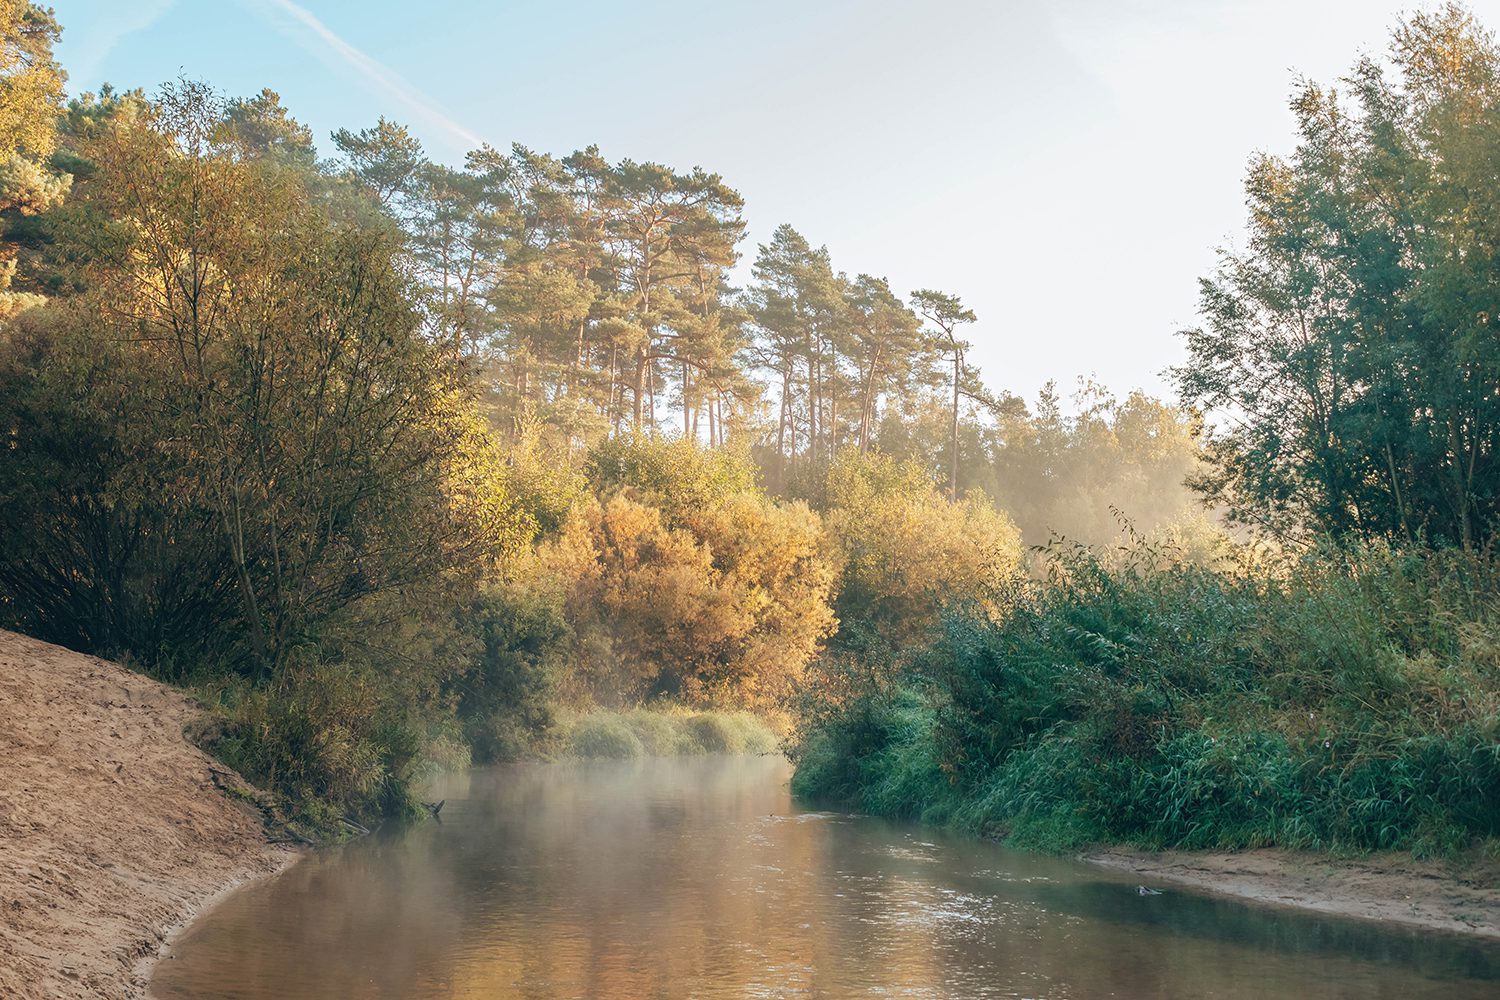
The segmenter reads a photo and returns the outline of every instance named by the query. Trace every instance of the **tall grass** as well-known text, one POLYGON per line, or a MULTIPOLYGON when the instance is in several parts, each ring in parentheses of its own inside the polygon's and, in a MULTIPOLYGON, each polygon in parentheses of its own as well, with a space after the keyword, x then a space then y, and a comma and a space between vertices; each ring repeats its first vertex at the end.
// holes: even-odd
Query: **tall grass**
POLYGON ((583 758, 622 758, 710 754, 761 754, 776 751, 779 742, 777 734, 764 719, 747 712, 694 711, 679 708, 641 708, 623 712, 596 711, 561 720, 560 744, 564 756, 583 758))
POLYGON ((470 755, 454 718, 422 708, 415 699, 399 697, 389 686, 354 664, 313 661, 284 670, 269 684, 259 687, 242 680, 224 679, 201 683, 196 691, 211 707, 208 724, 196 736, 205 747, 254 782, 276 793, 285 817, 322 836, 339 832, 339 817, 416 816, 421 811, 413 788, 419 779, 436 767, 466 767, 470 755))
POLYGON ((1371 548, 1352 553, 1323 553, 1291 565, 1206 569, 1146 555, 1111 564, 1084 550, 1052 551, 1049 579, 1019 585, 999 621, 962 608, 948 612, 944 639, 911 662, 895 684, 871 684, 821 717, 797 749, 795 792, 840 799, 872 812, 945 823, 1043 848, 1066 849, 1096 842, 1126 842, 1146 847, 1230 848, 1272 845, 1335 851, 1403 849, 1422 854, 1444 854, 1500 832, 1500 571, 1489 555, 1371 548))

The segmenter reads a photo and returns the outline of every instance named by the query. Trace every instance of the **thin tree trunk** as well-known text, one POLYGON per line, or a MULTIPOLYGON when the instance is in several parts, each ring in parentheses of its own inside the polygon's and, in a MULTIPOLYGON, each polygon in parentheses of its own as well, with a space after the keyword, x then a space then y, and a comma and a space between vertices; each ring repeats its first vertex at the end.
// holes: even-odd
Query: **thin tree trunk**
POLYGON ((960 374, 962 354, 955 346, 954 354, 953 399, 951 421, 949 502, 957 502, 958 451, 958 425, 960 394, 960 374))

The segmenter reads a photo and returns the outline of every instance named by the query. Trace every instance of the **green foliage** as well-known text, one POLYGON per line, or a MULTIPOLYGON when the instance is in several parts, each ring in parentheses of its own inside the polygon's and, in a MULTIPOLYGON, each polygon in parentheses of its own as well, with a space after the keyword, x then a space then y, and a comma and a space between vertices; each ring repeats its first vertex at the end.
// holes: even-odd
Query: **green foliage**
POLYGON ((522 429, 515 441, 506 451, 505 484, 509 493, 515 498, 516 506, 527 513, 536 526, 536 540, 555 537, 561 530, 574 508, 588 496, 589 481, 582 471, 573 467, 542 443, 539 429, 533 424, 522 429))
POLYGON ((389 235, 336 223, 314 204, 291 165, 260 159, 227 124, 223 103, 204 88, 185 84, 140 109, 85 122, 70 142, 90 164, 88 182, 54 216, 57 240, 74 248, 64 270, 83 291, 55 299, 0 342, 0 421, 12 443, 0 476, 15 530, 32 538, 0 553, 0 589, 43 636, 154 662, 181 631, 210 634, 227 665, 265 681, 289 651, 317 636, 327 623, 388 591, 450 585, 453 575, 473 576, 531 534, 529 519, 506 494, 495 447, 483 432, 457 362, 422 339, 389 235), (77 625, 70 612, 80 603, 119 610, 77 625), (134 627, 124 621, 139 610, 167 620, 134 627), (79 470, 79 465, 103 454, 102 468, 79 470))
POLYGON ((565 741, 566 752, 571 756, 583 758, 602 758, 625 759, 645 756, 645 749, 641 740, 625 720, 617 716, 600 715, 586 717, 578 721, 571 729, 565 741))
POLYGON ((1250 213, 1247 249, 1222 255, 1219 269, 1202 284, 1203 328, 1186 331, 1189 361, 1175 372, 1185 400, 1232 417, 1213 441, 1213 463, 1197 485, 1243 523, 1285 534, 1481 545, 1500 518, 1500 306, 1493 275, 1500 258, 1500 214, 1492 171, 1500 132, 1500 50, 1467 9, 1452 3, 1409 17, 1395 31, 1389 64, 1364 56, 1347 79, 1347 95, 1307 81, 1293 98, 1300 142, 1291 157, 1255 157, 1245 186, 1250 213))
POLYGON ((670 521, 675 523, 685 516, 717 505, 736 495, 759 492, 756 469, 746 457, 731 450, 705 448, 687 439, 640 436, 607 440, 589 454, 587 477, 601 495, 606 497, 627 489, 643 500, 662 509, 670 521))
POLYGON ((1281 564, 1218 571, 1146 553, 1121 565, 1107 565, 1085 549, 1057 548, 1050 553, 1052 576, 1015 593, 1013 609, 998 620, 958 609, 947 616, 945 637, 916 662, 900 687, 868 690, 827 714, 800 746, 796 789, 804 795, 839 797, 871 811, 945 822, 1035 846, 1069 848, 1096 841, 1130 842, 1146 847, 1231 848, 1271 845, 1329 850, 1403 849, 1440 854, 1500 832, 1499 686, 1495 669, 1500 642, 1500 568, 1487 556, 1375 548, 1281 564))
POLYGON ((52 55, 61 30, 51 10, 26 0, 0 0, 0 321, 43 302, 42 285, 32 265, 38 237, 32 218, 56 206, 69 190, 73 177, 54 168, 50 162, 57 143, 57 123, 64 95, 65 76, 52 55))
POLYGON ((170 680, 196 679, 225 692, 224 754, 305 809, 315 801, 350 810, 401 809, 409 780, 434 756, 450 756, 455 730, 442 685, 469 665, 489 751, 545 724, 527 667, 513 661, 526 636, 495 636, 496 608, 480 608, 473 626, 484 655, 472 657, 454 623, 482 576, 536 533, 508 491, 499 453, 474 408, 463 363, 424 339, 390 228, 352 225, 325 210, 301 130, 271 96, 227 105, 204 87, 185 83, 157 97, 87 101, 72 108, 63 140, 81 179, 73 197, 46 217, 56 250, 60 294, 0 327, 0 503, 0 621, 76 648, 125 657, 170 680))
POLYGON ((460 614, 457 626, 459 633, 479 641, 468 668, 449 681, 457 696, 457 713, 475 760, 485 762, 516 759, 534 752, 546 739, 555 721, 552 707, 555 683, 564 669, 571 631, 559 602, 543 591, 511 584, 491 586, 460 614))
POLYGON ((392 692, 389 683, 362 664, 314 662, 285 669, 273 684, 255 687, 241 680, 221 680, 209 689, 220 725, 208 740, 208 748, 251 780, 283 795, 293 812, 320 826, 341 811, 357 816, 415 815, 417 804, 409 789, 426 762, 424 751, 429 735, 422 720, 392 692))

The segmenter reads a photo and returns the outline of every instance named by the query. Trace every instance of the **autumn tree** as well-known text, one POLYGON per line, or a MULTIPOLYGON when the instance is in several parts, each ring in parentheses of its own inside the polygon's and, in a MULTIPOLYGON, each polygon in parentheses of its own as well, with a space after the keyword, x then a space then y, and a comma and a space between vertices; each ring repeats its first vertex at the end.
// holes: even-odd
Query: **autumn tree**
POLYGON ((541 559, 547 570, 535 587, 562 587, 577 643, 573 658, 579 666, 583 696, 615 702, 664 696, 696 703, 750 704, 770 708, 782 702, 796 685, 834 624, 829 605, 835 576, 819 517, 804 504, 772 501, 754 485, 754 472, 745 457, 710 451, 687 441, 640 440, 606 443, 590 461, 595 493, 578 507, 558 538, 543 547, 541 559))
POLYGON ((18 270, 22 253, 36 250, 42 238, 33 218, 57 204, 68 191, 72 177, 53 168, 50 161, 57 143, 57 122, 62 111, 64 75, 53 57, 52 48, 61 32, 51 10, 24 0, 0 0, 0 320, 42 300, 34 282, 18 270))
MULTIPOLYGON (((54 225, 76 295, 61 298, 28 326, 5 370, 25 389, 22 400, 76 408, 65 386, 81 387, 86 410, 129 402, 127 422, 110 417, 110 432, 129 436, 129 454, 155 456, 118 470, 97 495, 66 496, 63 482, 28 482, 25 494, 39 504, 78 507, 75 529, 117 532, 123 544, 93 548, 91 564, 68 564, 79 552, 73 541, 44 530, 57 544, 9 548, 0 581, 29 594, 30 611, 65 629, 62 612, 81 590, 176 585, 158 575, 179 565, 183 554, 206 561, 190 572, 204 614, 233 613, 219 634, 243 636, 244 646, 232 651, 249 673, 262 678, 325 623, 382 594, 444 580, 455 568, 471 574, 521 533, 490 444, 471 406, 462 369, 423 339, 389 230, 338 224, 316 204, 296 164, 261 155, 222 100, 200 85, 184 84, 122 114, 87 119, 71 143, 88 170, 54 225), (125 537, 136 514, 138 523, 161 533, 143 554, 140 539, 125 537)), ((14 437, 6 493, 51 460, 41 449, 61 446, 54 414, 11 411, 4 423, 14 437)), ((131 649, 147 659, 160 650, 131 649)))
POLYGON ((981 494, 972 494, 957 504, 946 500, 918 466, 881 455, 861 456, 848 451, 829 470, 820 506, 842 571, 835 608, 844 642, 863 646, 876 642, 900 648, 930 639, 944 605, 995 597, 1001 585, 1023 567, 1020 537, 1013 523, 981 494))

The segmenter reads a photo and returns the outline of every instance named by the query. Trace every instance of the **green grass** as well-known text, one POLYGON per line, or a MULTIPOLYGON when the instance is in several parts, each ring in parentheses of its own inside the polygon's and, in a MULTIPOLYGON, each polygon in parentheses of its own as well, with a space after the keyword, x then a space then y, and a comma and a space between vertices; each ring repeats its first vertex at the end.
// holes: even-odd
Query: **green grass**
POLYGON ((778 737, 766 722, 749 712, 696 711, 674 707, 662 709, 638 709, 622 712, 595 711, 560 720, 562 756, 580 758, 622 758, 714 754, 770 753, 778 748, 778 737))
POLYGON ((868 683, 860 695, 823 709, 794 753, 798 766, 792 789, 804 797, 844 801, 868 812, 945 824, 1041 849, 1065 850, 1095 843, 1126 843, 1147 848, 1244 848, 1270 845, 1335 852, 1399 849, 1422 855, 1448 855, 1500 834, 1500 572, 1488 556, 1370 549, 1279 566, 1217 571, 1145 558, 1109 566, 1088 553, 1061 554, 1052 580, 1020 587, 1000 621, 960 609, 949 613, 943 640, 905 664, 904 672, 868 683))

